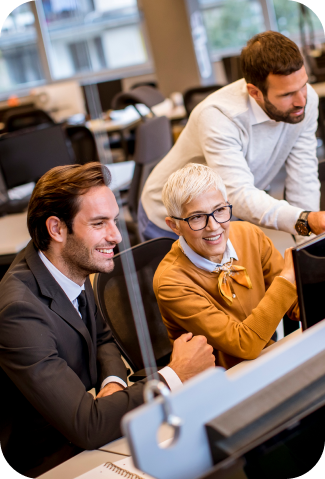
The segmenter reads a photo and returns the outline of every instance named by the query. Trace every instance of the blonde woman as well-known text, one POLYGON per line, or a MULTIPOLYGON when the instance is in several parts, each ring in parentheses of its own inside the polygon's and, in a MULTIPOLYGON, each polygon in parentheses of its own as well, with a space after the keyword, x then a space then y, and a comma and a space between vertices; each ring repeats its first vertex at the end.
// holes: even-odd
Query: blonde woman
POLYGON ((209 344, 213 346, 217 364, 228 369, 244 359, 255 359, 264 348, 272 344, 271 338, 284 314, 288 314, 292 319, 299 320, 299 315, 291 250, 286 251, 284 260, 271 241, 257 226, 242 221, 230 222, 233 207, 227 202, 226 190, 220 176, 207 166, 196 164, 189 164, 170 176, 163 190, 163 201, 168 213, 166 223, 179 238, 159 266, 154 277, 154 289, 162 316, 172 342, 185 332, 206 336, 209 344))

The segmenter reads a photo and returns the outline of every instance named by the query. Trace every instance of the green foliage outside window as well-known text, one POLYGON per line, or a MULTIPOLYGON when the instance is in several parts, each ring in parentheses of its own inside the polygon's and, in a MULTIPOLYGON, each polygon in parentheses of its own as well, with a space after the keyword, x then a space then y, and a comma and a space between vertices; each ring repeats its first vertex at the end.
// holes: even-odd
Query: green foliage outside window
MULTIPOLYGON (((236 48, 241 49, 246 43, 249 38, 260 32, 265 30, 265 25, 261 3, 257 0, 226 0, 213 3, 210 7, 203 9, 203 15, 212 51, 236 48)), ((273 0, 274 7, 279 31, 289 37, 295 37, 295 40, 299 34, 299 3, 288 0, 273 0)), ((323 32, 321 23, 316 15, 310 10, 313 25, 316 33, 321 33, 323 32)), ((201 0, 201 6, 208 4, 201 0)))
MULTIPOLYGON (((273 0, 279 31, 285 35, 290 37, 296 35, 300 33, 299 24, 299 5, 297 2, 286 0, 273 0)), ((309 10, 312 22, 315 32, 322 32, 322 25, 320 21, 313 11, 309 10)))
POLYGON ((237 47, 241 47, 254 35, 265 29, 261 5, 257 1, 237 0, 226 0, 224 5, 202 11, 206 26, 211 47, 214 50, 237 47))

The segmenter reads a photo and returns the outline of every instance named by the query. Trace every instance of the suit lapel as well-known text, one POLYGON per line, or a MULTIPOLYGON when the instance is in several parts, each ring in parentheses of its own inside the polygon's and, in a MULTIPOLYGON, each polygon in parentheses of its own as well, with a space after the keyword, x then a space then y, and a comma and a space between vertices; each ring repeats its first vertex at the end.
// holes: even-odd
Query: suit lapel
MULTIPOLYGON (((87 344, 89 355, 89 368, 92 382, 94 385, 97 379, 96 354, 96 328, 94 312, 90 306, 91 301, 89 297, 90 293, 88 285, 86 287, 86 293, 91 319, 91 335, 75 308, 63 290, 48 270, 40 258, 32 241, 27 245, 25 255, 26 261, 36 280, 43 295, 52 299, 50 309, 58 315, 80 334, 83 337, 87 344)), ((86 283, 90 282, 88 278, 86 283)))

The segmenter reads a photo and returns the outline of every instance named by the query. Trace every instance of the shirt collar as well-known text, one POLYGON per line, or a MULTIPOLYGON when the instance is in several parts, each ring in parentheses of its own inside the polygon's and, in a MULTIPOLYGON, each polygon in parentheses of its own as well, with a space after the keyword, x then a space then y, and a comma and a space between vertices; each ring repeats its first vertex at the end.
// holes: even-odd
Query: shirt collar
POLYGON ((251 105, 252 120, 253 120, 251 124, 253 125, 262 123, 268 121, 273 121, 251 96, 249 94, 250 107, 251 105))
POLYGON ((84 283, 81 287, 77 284, 71 280, 57 269, 39 249, 38 254, 42 261, 51 274, 68 297, 71 302, 72 302, 80 295, 81 291, 85 290, 84 283))
POLYGON ((224 264, 229 262, 231 258, 232 258, 238 261, 238 258, 235 250, 230 240, 228 239, 226 244, 226 248, 222 259, 220 265, 219 263, 215 263, 205 258, 193 251, 191 247, 185 241, 184 237, 180 236, 179 241, 182 249, 184 253, 191 262, 198 268, 209 272, 213 272, 218 267, 224 264))

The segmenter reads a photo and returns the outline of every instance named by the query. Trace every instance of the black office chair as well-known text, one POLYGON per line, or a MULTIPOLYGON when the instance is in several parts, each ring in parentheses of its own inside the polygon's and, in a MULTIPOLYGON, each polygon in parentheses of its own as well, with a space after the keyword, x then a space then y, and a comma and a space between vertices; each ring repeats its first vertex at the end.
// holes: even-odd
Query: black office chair
POLYGON ((139 82, 132 85, 132 86, 128 89, 133 90, 139 87, 145 86, 149 86, 153 88, 158 88, 158 86, 157 82, 153 81, 147 81, 149 82, 142 81, 144 82, 139 82))
POLYGON ((31 108, 27 110, 18 112, 14 111, 8 111, 4 117, 3 122, 5 126, 4 132, 14 132, 23 129, 34 127, 41 125, 54 125, 55 123, 51 117, 43 110, 31 108))
POLYGON ((95 161, 96 162, 100 161, 99 158, 95 139, 93 133, 86 127, 82 125, 71 126, 69 125, 65 127, 65 132, 67 136, 71 143, 76 159, 76 163, 83 165, 87 163, 95 161))
POLYGON ((169 362, 172 349, 165 326, 163 323, 153 289, 152 283, 154 274, 160 262, 170 250, 174 240, 166 237, 150 240, 118 254, 114 258, 114 270, 110 273, 96 273, 93 286, 96 302, 103 317, 110 327, 117 344, 122 354, 135 373, 129 379, 132 383, 146 377, 141 353, 134 322, 122 264, 122 256, 132 252, 134 260, 145 312, 156 361, 158 368, 166 366, 169 362))
MULTIPOLYGON (((172 134, 170 121, 166 116, 156 117, 152 111, 152 118, 144 117, 139 111, 142 121, 135 131, 135 150, 133 159, 136 163, 133 178, 126 202, 129 208, 133 222, 128 221, 127 226, 132 244, 140 243, 143 240, 138 233, 137 222, 137 216, 138 206, 143 187, 146 180, 153 169, 172 147, 172 134)), ((114 97, 112 104, 114 109, 120 109, 125 107, 131 105, 138 111, 136 104, 144 104, 150 109, 155 105, 165 100, 164 96, 156 89, 149 86, 143 86, 133 89, 135 90, 120 93, 114 97)))
POLYGON ((187 114, 188 118, 194 108, 209 95, 223 87, 222 85, 208 85, 210 86, 197 87, 191 88, 185 91, 183 95, 184 100, 184 104, 187 114))
POLYGON ((135 169, 128 196, 127 202, 133 221, 137 223, 137 214, 138 206, 143 187, 148 177, 153 169, 166 154, 168 153, 172 146, 172 135, 170 121, 164 116, 159 117, 148 118, 137 127, 136 132, 135 155, 134 153, 135 169))
POLYGON ((139 113, 141 117, 142 116, 137 108, 136 104, 145 104, 152 112, 151 108, 156 105, 163 102, 165 98, 161 92, 157 89, 146 85, 137 87, 132 90, 124 92, 119 93, 113 98, 112 103, 112 108, 116 110, 123 109, 132 104, 139 113))

